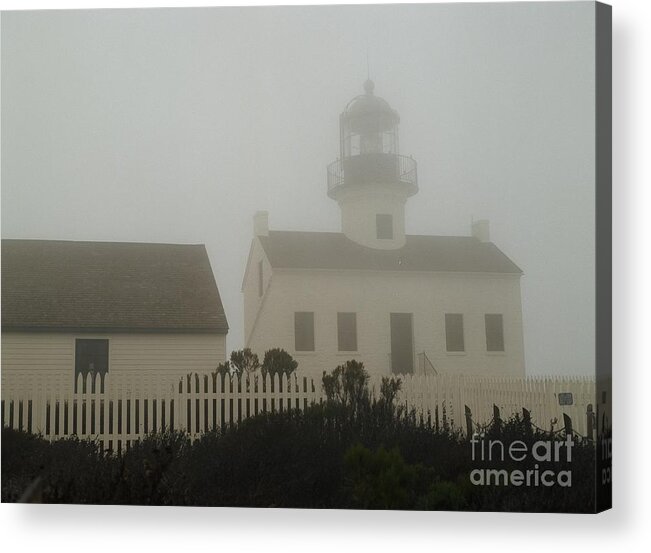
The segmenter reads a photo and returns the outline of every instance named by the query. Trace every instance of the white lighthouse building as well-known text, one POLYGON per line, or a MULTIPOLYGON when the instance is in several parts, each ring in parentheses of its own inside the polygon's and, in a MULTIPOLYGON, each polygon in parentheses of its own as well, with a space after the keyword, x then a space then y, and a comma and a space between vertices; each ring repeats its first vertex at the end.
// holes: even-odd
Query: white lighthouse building
POLYGON ((254 221, 254 234, 243 282, 245 345, 260 355, 269 348, 282 347, 295 357, 303 374, 317 376, 349 359, 361 360, 371 374, 418 374, 451 373, 475 375, 525 376, 520 280, 523 271, 490 241, 488 221, 474 222, 470 236, 417 236, 405 234, 405 202, 418 191, 417 164, 411 157, 400 155, 398 135, 399 115, 387 102, 374 94, 374 83, 369 80, 364 85, 364 94, 355 97, 340 116, 340 158, 328 166, 328 194, 341 208, 341 233, 270 231, 267 212, 257 212, 254 221))

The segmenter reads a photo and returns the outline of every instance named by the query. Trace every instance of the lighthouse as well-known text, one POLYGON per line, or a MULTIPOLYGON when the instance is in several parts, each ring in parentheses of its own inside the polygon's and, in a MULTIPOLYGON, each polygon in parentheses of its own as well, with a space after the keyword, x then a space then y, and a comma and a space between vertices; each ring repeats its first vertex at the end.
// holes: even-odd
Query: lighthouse
POLYGON ((413 158, 400 154, 398 129, 400 120, 399 114, 383 99, 376 95, 374 82, 368 79, 364 84, 364 93, 353 98, 340 115, 340 157, 327 167, 328 196, 338 202, 341 210, 341 230, 346 237, 363 246, 378 249, 397 249, 405 246, 405 204, 408 198, 418 192, 417 165, 413 158))
POLYGON ((454 374, 504 376, 525 376, 520 280, 523 271, 491 241, 487 220, 476 221, 466 236, 405 234, 405 205, 418 191, 417 161, 399 151, 399 116, 388 102, 376 95, 373 81, 365 81, 362 94, 355 96, 339 115, 339 158, 327 166, 327 195, 341 207, 341 228, 334 232, 270 230, 268 212, 255 213, 253 235, 243 281, 245 345, 261 356, 271 348, 283 348, 297 360, 300 374, 316 378, 351 358, 361 362, 371 374, 454 374))

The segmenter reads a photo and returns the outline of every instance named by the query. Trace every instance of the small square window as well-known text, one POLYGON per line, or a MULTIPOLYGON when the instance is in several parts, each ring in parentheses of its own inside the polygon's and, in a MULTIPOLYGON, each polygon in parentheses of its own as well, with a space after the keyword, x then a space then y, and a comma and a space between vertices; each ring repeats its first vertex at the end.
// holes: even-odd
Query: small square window
POLYGON ((393 239, 393 216, 390 214, 376 214, 376 230, 378 239, 393 239))
POLYGON ((314 312, 295 312, 295 351, 315 351, 314 325, 314 312))
POLYGON ((463 318, 463 314, 445 314, 446 342, 446 348, 448 352, 461 352, 465 351, 464 337, 463 318))
POLYGON ((573 405, 573 394, 570 392, 566 392, 564 393, 559 393, 558 395, 559 405, 562 406, 568 406, 573 405))
POLYGON ((485 314, 485 321, 486 343, 487 351, 492 352, 500 352, 504 351, 503 320, 503 316, 500 314, 485 314))

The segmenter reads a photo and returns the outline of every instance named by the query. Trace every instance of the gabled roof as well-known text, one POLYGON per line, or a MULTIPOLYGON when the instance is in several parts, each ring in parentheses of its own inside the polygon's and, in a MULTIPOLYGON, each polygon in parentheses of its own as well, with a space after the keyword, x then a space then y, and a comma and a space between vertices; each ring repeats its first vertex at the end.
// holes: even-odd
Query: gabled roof
POLYGON ((227 334, 228 326, 222 303, 204 245, 188 245, 28 240, 3 239, 2 244, 2 330, 37 330, 195 332, 227 334))
POLYGON ((309 269, 418 271, 522 274, 522 270, 492 243, 480 241, 474 237, 442 236, 423 236, 411 235, 406 237, 406 244, 400 249, 382 250, 365 247, 354 242, 341 233, 278 231, 270 231, 268 236, 258 237, 273 268, 309 269))

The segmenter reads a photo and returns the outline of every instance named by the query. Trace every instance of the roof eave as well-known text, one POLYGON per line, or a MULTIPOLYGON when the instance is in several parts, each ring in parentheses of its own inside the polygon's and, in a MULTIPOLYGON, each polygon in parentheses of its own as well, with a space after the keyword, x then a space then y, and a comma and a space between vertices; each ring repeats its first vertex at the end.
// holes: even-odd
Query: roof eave
POLYGON ((7 332, 26 332, 43 333, 48 332, 57 333, 102 334, 115 333, 150 334, 154 333, 159 334, 214 334, 227 336, 228 332, 228 326, 224 327, 198 327, 194 328, 182 327, 102 327, 76 326, 10 325, 3 325, 0 330, 4 333, 7 332))
POLYGON ((462 271, 417 269, 419 270, 403 269, 386 269, 364 268, 329 268, 307 267, 295 267, 279 266, 275 265, 273 269, 280 272, 286 271, 331 272, 358 272, 371 273, 418 274, 458 275, 506 276, 517 277, 521 277, 525 274, 522 270, 514 271, 462 271))

